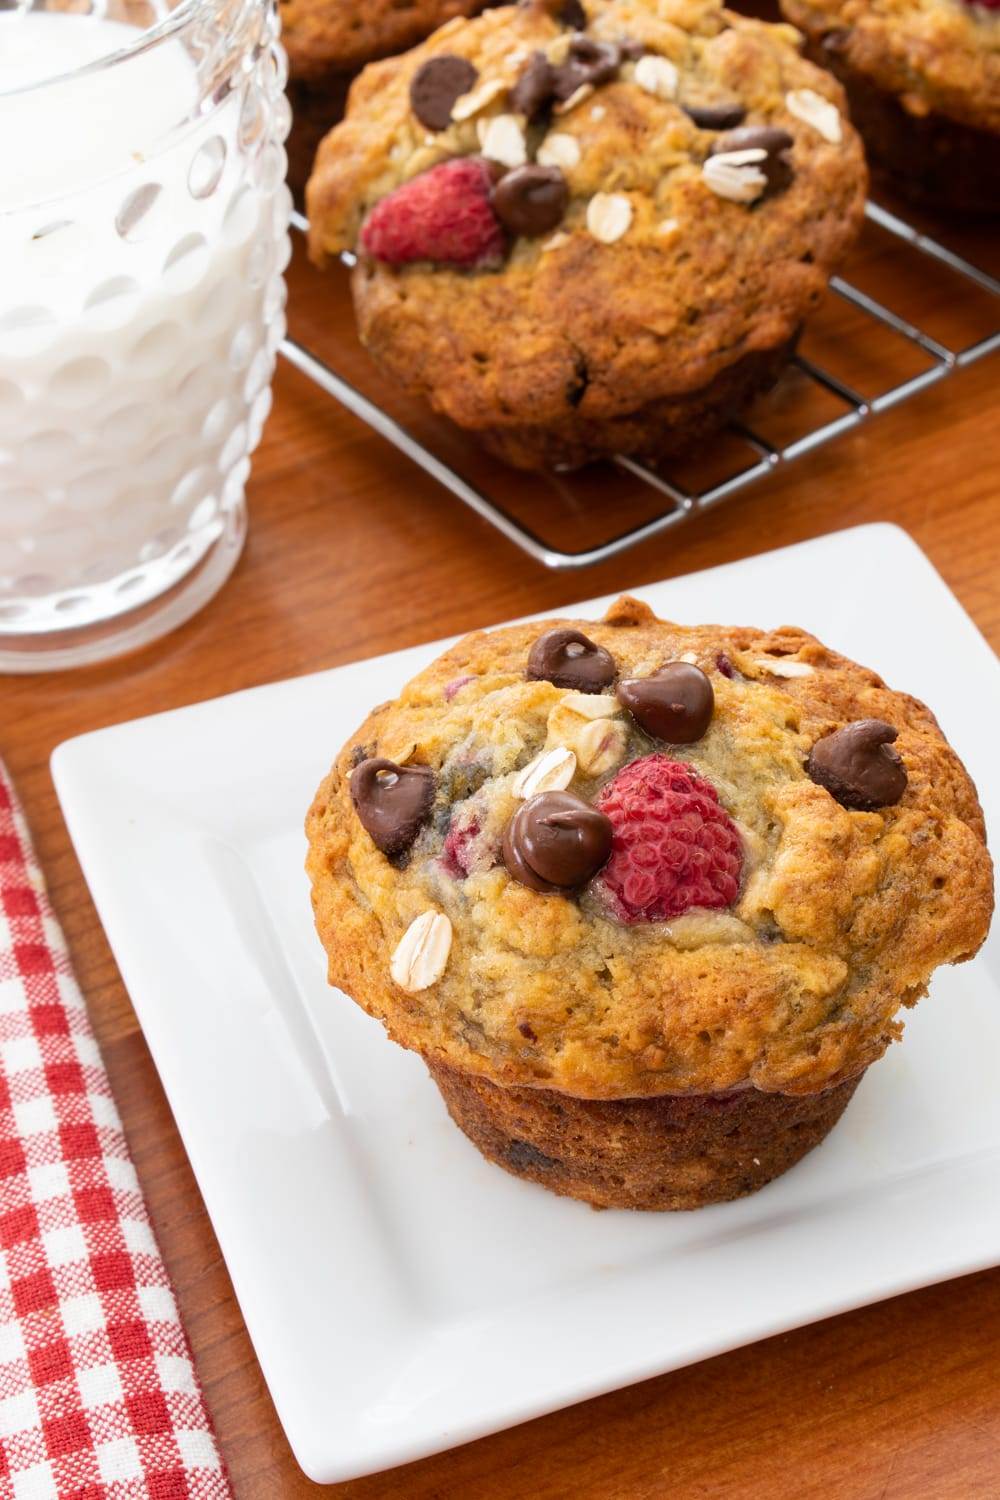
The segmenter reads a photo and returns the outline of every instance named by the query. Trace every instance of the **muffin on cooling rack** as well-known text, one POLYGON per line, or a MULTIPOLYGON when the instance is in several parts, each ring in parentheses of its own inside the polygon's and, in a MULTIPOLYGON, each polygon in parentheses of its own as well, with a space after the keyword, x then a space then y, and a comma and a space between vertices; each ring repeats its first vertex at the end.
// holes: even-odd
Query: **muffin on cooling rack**
POLYGON ((520 624, 466 637, 368 718, 339 755, 308 813, 309 865, 317 930, 329 957, 329 979, 425 1060, 455 1122, 488 1158, 515 1174, 599 1206, 681 1210, 749 1194, 794 1164, 836 1124, 864 1071, 903 1030, 896 1013, 919 1000, 936 965, 969 959, 984 940, 992 907, 991 867, 975 788, 928 710, 801 631, 662 623, 639 600, 621 598, 601 620, 520 624))
POLYGON ((713 0, 591 0, 567 5, 537 0, 452 26, 407 55, 370 66, 354 86, 348 117, 322 145, 308 192, 312 255, 321 265, 346 249, 360 255, 352 286, 362 341, 393 377, 517 466, 573 466, 616 451, 655 459, 684 447, 724 421, 743 400, 774 381, 794 346, 798 330, 855 236, 863 209, 865 173, 860 142, 842 114, 840 85, 798 56, 789 30, 734 16, 713 0))
POLYGON ((798 0, 780 0, 785 14, 806 34, 811 55, 845 83, 853 120, 863 135, 872 162, 886 169, 894 186, 911 200, 936 208, 971 213, 1000 214, 1000 0, 798 0))
POLYGON ((366 63, 413 46, 449 20, 478 13, 489 0, 354 0, 279 0, 283 42, 289 58, 290 78, 288 93, 293 106, 293 130, 289 142, 290 180, 294 188, 303 188, 312 166, 315 151, 324 134, 342 116, 351 80, 366 63))

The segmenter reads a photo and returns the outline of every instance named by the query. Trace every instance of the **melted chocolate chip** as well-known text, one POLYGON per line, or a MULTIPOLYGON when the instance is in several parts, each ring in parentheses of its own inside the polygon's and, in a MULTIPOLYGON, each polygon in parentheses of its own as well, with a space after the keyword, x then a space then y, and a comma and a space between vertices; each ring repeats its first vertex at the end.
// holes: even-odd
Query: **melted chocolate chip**
POLYGON ((568 184, 559 168, 530 164, 515 169, 504 176, 494 191, 493 200, 494 209, 502 224, 515 236, 537 237, 555 228, 562 220, 569 198, 568 184))
POLYGON ((684 662, 672 662, 647 678, 623 680, 618 686, 616 695, 642 729, 654 737, 673 744, 691 744, 703 737, 711 720, 714 707, 714 693, 709 677, 697 666, 684 662))
POLYGON ((610 654, 578 630, 566 628, 557 628, 546 632, 535 641, 529 653, 526 674, 529 680, 547 680, 559 687, 587 693, 599 693, 612 684, 617 674, 615 663, 610 654))
POLYGON ((520 1140, 511 1140, 507 1150, 507 1157, 510 1164, 516 1171, 525 1171, 533 1169, 548 1170, 559 1165, 558 1161, 545 1154, 531 1144, 520 1140))
POLYGON ((518 1029, 521 1035, 526 1039, 533 1042, 537 1041, 537 1036, 530 1024, 523 1021, 518 1024, 518 1029))
POLYGON ((709 156, 722 152, 731 152, 759 149, 767 152, 767 157, 758 165, 768 181, 764 196, 775 196, 788 188, 794 177, 794 171, 786 153, 794 144, 793 137, 786 131, 778 127, 760 126, 748 126, 730 130, 719 136, 709 149, 709 156))
POLYGON ((373 758, 361 762, 350 775, 351 796, 360 821, 378 848, 389 857, 398 856, 412 845, 433 804, 435 792, 435 778, 432 769, 422 766, 400 766, 385 758, 373 758))
POLYGON ((711 146, 709 154, 756 149, 763 149, 771 155, 791 148, 794 142, 790 133, 780 127, 762 126, 747 126, 725 132, 711 146))
POLYGON ((586 29, 587 19, 581 0, 561 0, 556 9, 557 18, 564 26, 579 30, 586 29))
MULTIPOLYGON (((537 8, 564 26, 579 30, 584 30, 588 22, 581 0, 520 0, 521 6, 537 8)), ((500 3, 500 0, 491 0, 491 3, 500 3)))
POLYGON ((601 42, 585 36, 577 36, 571 43, 566 61, 554 69, 554 92, 556 99, 563 103, 585 85, 597 86, 609 81, 616 76, 622 57, 620 48, 615 43, 601 42))
POLYGON ((478 77, 478 71, 469 60, 450 54, 430 58, 417 70, 410 84, 410 105, 419 121, 429 130, 437 132, 447 129, 451 122, 451 111, 457 99, 472 89, 478 77))
POLYGON ((556 892, 580 888, 605 864, 611 852, 612 823, 604 814, 570 792, 544 792, 523 803, 508 824, 503 840, 503 859, 509 874, 521 883, 539 892, 556 892))
POLYGON ((815 743, 806 763, 807 776, 827 790, 843 807, 859 810, 872 810, 897 803, 907 787, 907 774, 898 753, 890 746, 899 733, 894 727, 878 719, 867 719, 852 723, 815 743))
POLYGON ((746 108, 738 102, 699 105, 695 104, 682 104, 683 110, 699 128, 707 130, 727 130, 740 125, 746 117, 746 108))
POLYGON ((522 114, 531 122, 540 118, 554 98, 555 82, 555 71, 543 52, 536 51, 531 56, 510 92, 508 99, 509 108, 515 113, 522 114))

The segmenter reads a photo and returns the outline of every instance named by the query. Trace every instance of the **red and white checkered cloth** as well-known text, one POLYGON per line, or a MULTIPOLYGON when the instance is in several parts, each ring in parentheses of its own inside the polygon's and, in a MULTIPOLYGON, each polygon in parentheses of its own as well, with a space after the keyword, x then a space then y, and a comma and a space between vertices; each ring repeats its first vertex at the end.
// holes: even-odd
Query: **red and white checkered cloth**
POLYGON ((13 795, 0 765, 0 1500, 226 1500, 231 1494, 171 1287, 159 1253, 96 1042, 13 795))

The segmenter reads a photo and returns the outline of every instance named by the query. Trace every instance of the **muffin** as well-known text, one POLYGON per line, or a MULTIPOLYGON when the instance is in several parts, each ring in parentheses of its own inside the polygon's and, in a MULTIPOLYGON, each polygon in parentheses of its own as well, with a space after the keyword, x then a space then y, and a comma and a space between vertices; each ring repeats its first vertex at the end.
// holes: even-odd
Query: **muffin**
POLYGON ((844 117, 840 85, 797 55, 792 30, 732 15, 713 0, 588 0, 562 5, 536 0, 448 27, 405 56, 372 65, 354 85, 348 115, 321 146, 308 191, 311 255, 321 266, 345 250, 359 253, 352 286, 361 339, 389 375, 514 464, 528 469, 573 466, 614 452, 658 459, 696 442, 776 378, 860 225, 866 180, 860 141, 844 117))
POLYGON ((810 55, 845 84, 853 120, 864 138, 872 162, 885 170, 891 185, 913 201, 932 208, 978 214, 1000 213, 1000 13, 995 0, 967 4, 964 0, 781 0, 783 12, 807 36, 810 55))
POLYGON ((936 966, 971 958, 985 937, 992 908, 992 874, 976 790, 928 709, 799 630, 677 625, 658 620, 645 604, 625 596, 598 622, 527 623, 467 636, 369 717, 340 753, 307 815, 308 865, 317 931, 328 955, 330 981, 424 1059, 454 1120, 485 1156, 511 1173, 603 1208, 688 1209, 749 1194, 792 1166, 836 1124, 863 1073, 903 1031, 897 1013, 920 999, 936 966))
POLYGON ((289 180, 296 191, 304 188, 320 140, 342 115, 352 77, 367 63, 414 45, 447 21, 477 13, 489 0, 350 0, 279 0, 283 43, 289 57, 290 79, 288 91, 293 108, 293 129, 289 142, 289 180))

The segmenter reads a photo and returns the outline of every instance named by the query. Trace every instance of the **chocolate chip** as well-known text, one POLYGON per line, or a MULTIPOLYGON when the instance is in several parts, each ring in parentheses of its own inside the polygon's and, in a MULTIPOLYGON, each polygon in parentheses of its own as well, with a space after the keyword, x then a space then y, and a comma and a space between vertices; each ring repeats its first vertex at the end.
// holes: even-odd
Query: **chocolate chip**
POLYGON ((360 821, 378 848, 389 857, 398 856, 412 845, 433 804, 435 792, 435 778, 432 769, 422 766, 401 766, 385 758, 373 758, 361 762, 350 775, 351 796, 360 821))
POLYGON ((582 887, 604 864, 611 853, 612 827, 610 819, 577 796, 564 791, 542 793, 523 803, 509 822, 503 838, 503 859, 509 874, 521 883, 539 892, 558 892, 582 887))
POLYGON ((547 680, 559 687, 587 693, 600 693, 614 681, 617 671, 614 660, 608 652, 576 629, 557 628, 546 632, 535 641, 529 653, 526 674, 529 680, 547 680))
POLYGON ((719 136, 709 149, 709 156, 719 153, 761 149, 768 153, 765 160, 759 164, 768 182, 765 196, 774 196, 787 189, 794 177, 794 171, 785 153, 794 145, 793 137, 785 130, 778 127, 760 126, 747 126, 730 130, 719 136))
POLYGON ((508 107, 515 114, 523 114, 530 120, 538 120, 555 97, 555 70, 544 52, 532 52, 507 98, 508 107))
POLYGON ((451 112, 457 99, 472 89, 478 77, 478 71, 469 60, 450 54, 430 58, 415 73, 410 86, 410 104, 415 115, 427 129, 437 132, 447 129, 451 122, 451 112))
POLYGON ((615 77, 621 62, 621 51, 617 45, 609 42, 600 42, 585 36, 573 38, 566 61, 554 70, 554 93, 557 100, 566 101, 583 85, 597 86, 615 77))
POLYGON ((730 658, 724 653, 719 653, 716 658, 716 666, 721 675, 733 681, 736 676, 736 671, 730 658))
POLYGON ((789 132, 779 127, 763 126, 746 126, 725 132, 712 145, 709 150, 709 155, 721 152, 730 152, 761 148, 770 154, 776 154, 792 147, 795 141, 789 132))
POLYGON ((561 24, 579 30, 586 29, 587 19, 581 0, 519 0, 522 7, 537 8, 561 24))
POLYGON ((746 108, 738 102, 699 105, 693 104, 682 104, 683 110, 699 128, 707 130, 726 130, 740 125, 746 117, 746 108))
POLYGON ((511 112, 525 115, 530 123, 541 116, 554 97, 555 81, 555 71, 543 52, 537 51, 532 54, 509 94, 508 101, 511 112))
POLYGON ((828 791, 844 807, 859 810, 872 810, 897 803, 907 787, 907 774, 898 753, 890 746, 899 733, 894 727, 878 719, 867 719, 855 722, 817 741, 808 758, 805 769, 810 778, 828 791))
POLYGON ((569 198, 568 184, 559 168, 530 164, 515 169, 504 176, 494 191, 493 206, 500 221, 514 236, 537 237, 555 228, 562 220, 569 198))
POLYGON ((518 1029, 521 1035, 526 1039, 533 1042, 537 1041, 537 1036, 530 1024, 523 1021, 518 1024, 518 1029))
POLYGON ((564 26, 579 30, 586 29, 587 19, 581 0, 562 0, 557 9, 557 17, 564 26))
POLYGON ((673 744, 691 744, 703 737, 711 720, 714 707, 714 692, 708 676, 697 666, 684 662, 672 662, 647 678, 622 680, 617 687, 617 696, 642 729, 654 737, 673 744))

